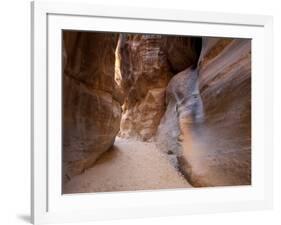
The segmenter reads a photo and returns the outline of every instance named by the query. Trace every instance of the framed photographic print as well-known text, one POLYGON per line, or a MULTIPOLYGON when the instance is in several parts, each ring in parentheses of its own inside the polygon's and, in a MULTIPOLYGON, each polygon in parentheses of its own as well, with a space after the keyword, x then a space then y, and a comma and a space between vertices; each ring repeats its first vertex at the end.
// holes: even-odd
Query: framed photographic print
POLYGON ((32 219, 34 224, 121 218, 143 217, 195 213, 264 209, 272 207, 273 119, 272 28, 272 18, 268 16, 244 15, 141 8, 124 8, 86 4, 36 1, 32 3, 33 42, 32 55, 32 180, 32 219))

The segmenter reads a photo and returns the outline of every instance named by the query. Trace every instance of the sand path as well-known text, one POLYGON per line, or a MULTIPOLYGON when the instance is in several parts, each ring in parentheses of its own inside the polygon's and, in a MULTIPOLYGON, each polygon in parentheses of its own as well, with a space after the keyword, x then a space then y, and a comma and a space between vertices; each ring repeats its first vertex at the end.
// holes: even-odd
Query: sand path
POLYGON ((107 152, 103 154, 93 167, 87 170, 82 174, 75 177, 65 184, 63 188, 63 193, 74 193, 120 191, 147 190, 158 189, 190 188, 191 186, 177 170, 171 165, 166 157, 156 147, 154 143, 142 142, 133 140, 116 138, 113 148, 107 152))

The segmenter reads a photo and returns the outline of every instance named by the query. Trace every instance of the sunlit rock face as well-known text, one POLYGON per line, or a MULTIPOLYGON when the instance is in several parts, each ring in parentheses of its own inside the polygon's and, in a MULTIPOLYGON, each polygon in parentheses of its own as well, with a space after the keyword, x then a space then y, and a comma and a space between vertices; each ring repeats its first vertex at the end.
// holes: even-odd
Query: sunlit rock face
POLYGON ((118 35, 113 34, 82 32, 74 32, 68 31, 63 33, 63 62, 64 66, 63 77, 63 144, 64 176, 69 179, 74 175, 81 173, 82 171, 91 166, 100 155, 111 147, 119 130, 121 114, 122 95, 114 79, 115 51, 118 39, 118 35))
POLYGON ((193 123, 192 127, 183 123, 181 124, 182 144, 182 156, 179 157, 180 168, 189 180, 195 186, 243 185, 251 184, 251 41, 243 39, 203 38, 203 44, 198 66, 198 87, 202 100, 204 112, 204 123, 193 123))
POLYGON ((123 112, 119 135, 126 138, 131 137, 138 138, 142 140, 149 140, 154 136, 161 119, 165 111, 165 95, 166 87, 173 75, 197 62, 198 54, 196 50, 198 43, 198 39, 186 37, 173 37, 157 35, 121 34, 116 53, 118 60, 119 69, 116 70, 116 79, 125 94, 125 102, 122 108, 123 112))

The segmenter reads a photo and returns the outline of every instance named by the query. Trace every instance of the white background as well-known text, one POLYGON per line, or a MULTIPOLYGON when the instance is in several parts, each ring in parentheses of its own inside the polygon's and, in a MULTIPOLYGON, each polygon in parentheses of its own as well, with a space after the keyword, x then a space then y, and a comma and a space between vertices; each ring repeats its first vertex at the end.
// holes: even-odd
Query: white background
MULTIPOLYGON (((0 113, 0 143, 1 148, 0 169, 1 173, 0 180, 0 224, 25 224, 29 221, 30 195, 30 5, 28 0, 12 0, 1 2, 0 25, 1 23, 0 44, 0 104, 1 108, 0 113)), ((281 97, 281 71, 279 62, 281 58, 280 52, 281 32, 281 8, 278 4, 279 0, 265 0, 261 1, 255 0, 161 0, 105 0, 101 1, 93 0, 89 2, 105 4, 149 7, 160 8, 165 8, 221 12, 244 13, 274 15, 274 56, 275 62, 274 66, 275 80, 275 166, 275 181, 274 185, 275 189, 275 209, 272 211, 264 211, 184 216, 182 217, 168 217, 164 218, 127 220, 96 222, 94 224, 103 225, 159 224, 163 225, 174 224, 214 224, 218 225, 223 224, 281 224, 281 216, 280 195, 281 189, 280 182, 281 134, 279 124, 281 124, 281 102, 278 97, 281 97)), ((89 222, 84 224, 93 224, 89 222)))

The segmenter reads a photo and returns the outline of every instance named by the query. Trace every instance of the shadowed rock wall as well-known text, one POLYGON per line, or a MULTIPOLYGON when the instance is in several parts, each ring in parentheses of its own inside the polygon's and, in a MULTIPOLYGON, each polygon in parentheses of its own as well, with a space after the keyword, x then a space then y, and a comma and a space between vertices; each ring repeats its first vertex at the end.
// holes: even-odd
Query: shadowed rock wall
POLYGON ((120 125, 122 97, 114 80, 115 51, 119 34, 63 31, 63 62, 64 66, 63 77, 63 144, 64 175, 67 179, 81 172, 92 165, 101 154, 109 149, 113 144, 120 125))

